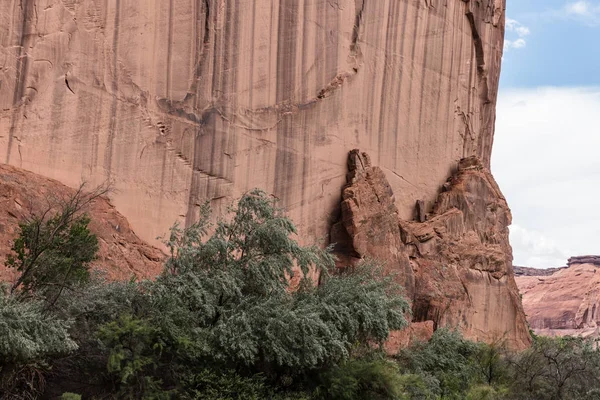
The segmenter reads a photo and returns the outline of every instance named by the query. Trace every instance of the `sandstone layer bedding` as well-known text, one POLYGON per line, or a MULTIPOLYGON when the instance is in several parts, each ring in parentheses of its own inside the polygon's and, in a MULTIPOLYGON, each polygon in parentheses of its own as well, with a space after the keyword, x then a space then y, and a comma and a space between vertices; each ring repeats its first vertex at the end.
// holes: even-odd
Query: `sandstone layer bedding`
POLYGON ((517 276, 516 281, 522 296, 523 307, 530 325, 536 334, 553 336, 576 335, 600 337, 600 271, 600 256, 570 257, 567 268, 561 268, 549 275, 546 270, 541 269, 536 276, 533 271, 529 276, 517 276))
MULTIPOLYGON (((100 197, 83 210, 91 217, 90 230, 97 235, 99 246, 98 257, 92 264, 92 268, 106 272, 108 278, 127 280, 133 277, 142 278, 153 278, 161 272, 165 255, 160 250, 145 243, 133 232, 125 218, 117 212, 108 199, 100 197)), ((14 271, 5 268, 4 264, 13 242, 19 231, 18 223, 33 215, 39 216, 50 207, 54 207, 61 200, 67 199, 76 191, 56 181, 0 163, 0 281, 11 281, 14 276, 14 271)))
POLYGON ((118 190, 111 200, 143 239, 153 242, 176 220, 194 221, 200 205, 209 200, 216 209, 223 209, 246 191, 259 186, 280 199, 308 241, 325 238, 339 206, 339 189, 345 181, 347 151, 357 147, 369 153, 385 174, 394 192, 399 214, 408 219, 418 198, 430 207, 453 165, 464 156, 477 155, 488 165, 491 151, 499 75, 504 36, 505 0, 146 0, 1 0, 0 5, 0 160, 75 186, 83 179, 95 185, 112 178, 118 190))

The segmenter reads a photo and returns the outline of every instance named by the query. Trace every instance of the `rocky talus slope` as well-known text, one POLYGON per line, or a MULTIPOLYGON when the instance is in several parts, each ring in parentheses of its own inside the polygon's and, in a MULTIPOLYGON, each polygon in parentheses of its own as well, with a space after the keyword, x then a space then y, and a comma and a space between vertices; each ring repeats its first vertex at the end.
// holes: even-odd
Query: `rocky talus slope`
POLYGON ((522 296, 523 306, 529 323, 536 334, 553 336, 576 335, 600 337, 600 256, 582 256, 569 258, 568 267, 558 268, 552 273, 548 275, 548 270, 540 269, 536 274, 535 269, 530 269, 529 275, 516 276, 516 281, 522 296))
POLYGON ((488 165, 492 146, 497 92, 504 36, 505 0, 172 0, 168 1, 82 0, 1 0, 0 9, 0 160, 75 186, 83 179, 95 185, 112 178, 118 190, 111 200, 143 239, 152 242, 177 220, 194 221, 200 205, 209 199, 215 209, 223 209, 245 191, 260 186, 280 199, 308 241, 326 236, 339 202, 339 188, 344 184, 347 152, 356 147, 368 152, 390 182, 400 215, 407 219, 417 198, 431 206, 451 167, 461 158, 477 154, 488 165))
MULTIPOLYGON (((142 278, 153 278, 161 272, 165 255, 160 250, 145 243, 133 232, 127 221, 111 204, 106 198, 100 197, 83 209, 91 217, 90 230, 97 235, 99 246, 98 258, 92 263, 93 268, 105 272, 108 278, 128 280, 133 277, 142 278)), ((18 224, 33 215, 39 216, 47 210, 52 209, 61 201, 70 198, 76 191, 54 180, 0 163, 0 281, 13 281, 14 271, 7 269, 4 264, 12 244, 18 233, 18 224)))
POLYGON ((357 261, 362 258, 371 257, 383 261, 388 272, 396 274, 396 278, 405 286, 412 305, 414 323, 433 322, 434 327, 458 328, 470 339, 490 342, 505 341, 510 347, 520 349, 527 347, 531 341, 512 268, 512 251, 509 243, 508 230, 512 218, 506 201, 488 169, 475 156, 461 160, 457 169, 443 186, 435 204, 430 210, 425 210, 419 205, 414 219, 406 220, 400 218, 394 204, 394 194, 381 169, 372 165, 368 155, 355 150, 350 153, 348 181, 343 191, 341 219, 332 228, 332 241, 336 243, 336 251, 350 256, 342 261, 357 261))

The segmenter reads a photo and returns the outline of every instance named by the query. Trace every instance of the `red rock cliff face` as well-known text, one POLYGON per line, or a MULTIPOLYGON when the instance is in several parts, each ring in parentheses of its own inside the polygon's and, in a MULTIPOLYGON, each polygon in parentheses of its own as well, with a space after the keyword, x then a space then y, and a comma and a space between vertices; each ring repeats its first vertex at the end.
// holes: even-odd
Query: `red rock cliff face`
POLYGON ((347 257, 377 256, 399 271, 413 301, 416 319, 433 320, 437 326, 457 325, 476 339, 508 334, 517 347, 526 344, 518 300, 514 298, 509 246, 504 233, 509 213, 486 172, 461 172, 440 197, 439 190, 462 157, 479 156, 482 171, 489 165, 504 33, 505 0, 104 0, 1 0, 0 5, 0 160, 75 186, 83 179, 94 185, 110 178, 117 190, 111 200, 143 239, 152 241, 178 219, 191 223, 207 199, 216 210, 223 209, 247 190, 259 186, 279 198, 307 242, 326 237, 342 211, 343 218, 333 234, 346 235, 347 257), (361 177, 360 169, 340 208, 340 190, 346 182, 348 151, 356 147, 366 152, 376 167, 361 177), (356 206, 380 191, 383 209, 356 206), (416 200, 421 201, 418 223, 412 220, 416 200))
POLYGON ((489 165, 504 28, 505 0, 147 0, 1 0, 0 5, 0 160, 76 186, 82 178, 94 184, 110 178, 118 190, 112 201, 144 239, 152 241, 178 219, 190 222, 196 217, 198 205, 209 199, 217 209, 226 206, 247 189, 260 186, 281 199, 305 238, 325 237, 339 206, 339 190, 345 181, 347 151, 357 146, 369 153, 398 195, 395 202, 399 216, 408 219, 418 198, 431 207, 439 188, 459 159, 476 154, 489 165))
MULTIPOLYGON (((99 247, 97 257, 91 264, 94 269, 103 271, 108 279, 128 280, 134 277, 141 278, 153 278, 161 273, 166 255, 158 249, 149 245, 140 239, 132 230, 127 220, 103 197, 99 197, 82 209, 91 219, 89 229, 97 236, 99 247)), ((51 179, 7 165, 0 164, 0 282, 5 281, 12 282, 16 272, 5 267, 5 262, 13 243, 19 232, 19 223, 35 215, 39 217, 49 210, 57 210, 57 206, 74 195, 75 190, 51 179)))
POLYGON ((528 269, 528 275, 517 276, 516 280, 522 294, 523 304, 529 323, 536 334, 553 336, 576 335, 600 337, 600 271, 600 256, 583 256, 569 258, 568 267, 556 269, 549 275, 547 270, 528 269))
POLYGON ((434 327, 459 328, 467 338, 488 343, 505 341, 507 345, 515 349, 524 349, 531 341, 512 267, 512 250, 509 243, 508 230, 512 218, 507 203, 490 172, 476 156, 460 160, 458 168, 443 186, 434 206, 429 210, 419 205, 414 219, 406 220, 399 218, 394 203, 394 194, 380 168, 372 166, 367 154, 354 150, 350 153, 348 181, 342 193, 341 221, 333 226, 331 238, 337 244, 335 250, 344 255, 352 255, 350 261, 370 257, 383 262, 387 271, 396 274, 396 279, 405 286, 412 305, 414 323, 433 322, 434 327))

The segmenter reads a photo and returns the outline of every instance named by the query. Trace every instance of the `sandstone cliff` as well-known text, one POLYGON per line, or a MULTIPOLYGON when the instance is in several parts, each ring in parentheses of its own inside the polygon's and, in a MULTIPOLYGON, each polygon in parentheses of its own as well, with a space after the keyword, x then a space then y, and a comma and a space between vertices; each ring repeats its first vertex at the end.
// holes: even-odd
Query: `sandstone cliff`
POLYGON ((387 271, 396 274, 396 279, 405 286, 412 304, 413 322, 432 321, 435 328, 443 327, 458 328, 470 339, 489 342, 505 341, 508 346, 518 349, 526 348, 531 341, 512 268, 512 252, 507 231, 512 219, 507 203, 490 172, 475 156, 461 160, 455 173, 448 179, 430 212, 420 204, 414 220, 399 219, 394 203, 394 194, 380 168, 372 166, 367 154, 355 150, 350 153, 348 181, 343 191, 340 223, 333 225, 331 238, 340 254, 352 254, 354 259, 370 257, 383 261, 387 271))
MULTIPOLYGON (((150 278, 157 276, 161 272, 165 255, 159 250, 146 244, 133 233, 127 221, 106 199, 101 197, 95 200, 83 210, 91 216, 90 230, 97 235, 99 246, 98 258, 92 263, 92 268, 104 271, 109 278, 127 280, 133 277, 150 278)), ((49 208, 56 206, 60 201, 70 198, 75 191, 54 180, 9 166, 0 164, 0 281, 13 281, 14 271, 7 269, 4 264, 13 242, 18 233, 18 224, 33 215, 39 216, 49 208)))
POLYGON ((356 147, 368 152, 386 176, 395 194, 399 216, 410 217, 415 200, 422 199, 429 208, 452 167, 462 156, 477 155, 489 165, 503 40, 505 0, 177 0, 163 1, 103 0, 2 0, 0 8, 0 160, 76 186, 83 179, 95 185, 110 177, 118 190, 112 201, 142 238, 151 242, 177 219, 193 221, 201 204, 208 199, 219 210, 249 188, 260 187, 280 198, 305 238, 324 238, 339 204, 339 188, 344 184, 347 151, 356 147))
POLYGON ((400 274, 414 303, 416 320, 431 320, 438 326, 458 325, 472 338, 490 340, 506 334, 516 348, 528 344, 519 301, 515 294, 505 227, 511 216, 487 169, 491 152, 499 75, 504 36, 505 0, 159 0, 5 0, 0 2, 0 151, 4 161, 75 186, 83 179, 93 184, 112 180, 117 190, 111 200, 143 239, 153 241, 178 219, 191 223, 206 200, 219 212, 247 190, 259 186, 279 198, 307 242, 326 238, 342 212, 345 216, 332 235, 346 235, 346 258, 377 256, 400 274), (370 172, 371 182, 357 175, 355 193, 346 193, 340 206, 340 190, 346 182, 348 150, 357 147, 369 154, 377 169, 370 172), (351 202, 355 194, 368 196, 382 191, 382 208, 354 209, 351 202), (462 158, 477 155, 483 163, 463 168, 440 196, 439 190, 462 158), (418 200, 417 221, 411 221, 418 200), (375 243, 368 230, 383 241, 375 243), (366 223, 356 219, 363 211, 366 223))
POLYGON ((546 270, 540 270, 535 276, 533 271, 529 276, 517 276, 516 281, 522 296, 523 305, 529 324, 536 333, 542 335, 576 335, 600 337, 600 271, 600 256, 570 257, 567 268, 561 268, 549 275, 546 270))

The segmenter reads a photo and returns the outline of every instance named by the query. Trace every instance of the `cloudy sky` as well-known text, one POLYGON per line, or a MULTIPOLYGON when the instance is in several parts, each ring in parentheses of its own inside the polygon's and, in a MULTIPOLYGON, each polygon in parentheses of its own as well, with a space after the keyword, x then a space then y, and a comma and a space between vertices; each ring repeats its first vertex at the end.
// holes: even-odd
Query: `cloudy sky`
POLYGON ((600 254, 600 111, 600 0, 507 0, 507 26, 492 164, 492 169, 513 211, 511 234, 515 265, 546 267, 565 265, 567 257, 574 255, 600 254))

